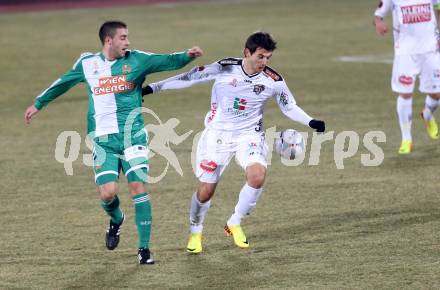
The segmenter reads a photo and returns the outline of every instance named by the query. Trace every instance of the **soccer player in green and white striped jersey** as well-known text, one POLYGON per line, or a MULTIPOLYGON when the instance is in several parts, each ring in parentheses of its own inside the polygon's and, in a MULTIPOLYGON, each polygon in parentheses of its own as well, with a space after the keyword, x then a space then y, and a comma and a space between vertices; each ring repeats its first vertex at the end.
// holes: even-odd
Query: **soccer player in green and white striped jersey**
POLYGON ((129 45, 127 24, 119 21, 104 22, 99 31, 99 36, 103 46, 102 52, 96 53, 83 53, 68 72, 63 75, 37 97, 34 102, 25 112, 25 121, 29 124, 33 116, 55 99, 80 82, 85 83, 89 101, 88 118, 88 134, 94 139, 94 148, 93 152, 95 180, 100 193, 101 205, 110 217, 110 224, 106 234, 106 245, 109 250, 115 249, 119 242, 120 227, 124 221, 125 217, 119 205, 118 192, 118 181, 120 169, 124 172, 127 178, 135 209, 135 220, 139 236, 138 251, 139 264, 153 264, 154 261, 149 249, 149 244, 151 228, 151 207, 148 194, 145 187, 148 170, 147 147, 147 137, 144 127, 144 122, 140 112, 142 102, 141 85, 147 75, 151 73, 180 69, 197 57, 201 56, 203 52, 199 47, 192 47, 184 52, 168 54, 157 54, 128 49, 129 45))

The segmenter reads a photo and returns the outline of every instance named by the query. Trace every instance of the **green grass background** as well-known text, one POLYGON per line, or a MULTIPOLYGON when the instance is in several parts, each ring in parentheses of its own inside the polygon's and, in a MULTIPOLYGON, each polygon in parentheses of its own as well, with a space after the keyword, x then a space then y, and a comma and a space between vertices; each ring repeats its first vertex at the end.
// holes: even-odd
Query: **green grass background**
MULTIPOLYGON (((408 156, 397 156, 400 135, 395 110, 395 97, 390 89, 391 66, 386 64, 340 63, 333 59, 339 56, 392 55, 392 36, 376 37, 371 17, 377 1, 329 0, 245 0, 241 1, 215 1, 177 5, 144 6, 7 14, 0 15, 0 273, 0 289, 272 289, 440 289, 438 164, 440 160, 438 143, 428 139, 418 113, 423 106, 424 96, 417 94, 414 103, 414 152, 408 156), (100 207, 91 169, 83 165, 80 159, 73 164, 74 176, 66 176, 63 166, 54 159, 56 137, 63 131, 79 131, 82 137, 81 155, 90 153, 84 144, 87 101, 82 84, 52 103, 26 127, 23 121, 24 110, 36 96, 71 66, 83 51, 100 51, 97 31, 101 23, 109 19, 121 19, 129 24, 130 41, 133 48, 156 52, 173 52, 199 44, 206 53, 196 64, 207 64, 224 57, 241 56, 244 41, 251 32, 261 29, 269 31, 280 41, 270 65, 281 73, 296 96, 298 104, 313 116, 325 120, 329 131, 354 130, 362 136, 370 130, 383 130, 388 142, 380 144, 386 156, 381 166, 368 168, 361 165, 360 154, 369 152, 361 145, 359 153, 344 162, 345 170, 336 169, 332 142, 323 143, 319 166, 307 166, 308 154, 303 166, 285 167, 277 157, 273 156, 262 198, 255 212, 243 224, 252 248, 244 252, 235 247, 230 239, 224 236, 222 228, 232 211, 245 178, 241 169, 232 162, 219 186, 206 220, 203 255, 190 256, 185 253, 190 197, 197 184, 189 163, 194 133, 183 144, 173 146, 185 174, 181 178, 172 168, 161 182, 149 185, 153 204, 154 223, 151 247, 157 262, 153 267, 139 267, 136 263, 136 236, 132 207, 125 179, 121 181, 121 202, 128 217, 118 249, 112 252, 105 250, 104 235, 108 220, 100 207)), ((209 108, 210 85, 204 85, 188 89, 149 96, 144 105, 156 112, 164 122, 173 117, 180 119, 177 133, 203 130, 203 116, 209 108)), ((285 118, 275 103, 271 101, 265 115, 265 127, 308 129, 285 118)), ((151 161, 152 174, 159 174, 166 164, 162 157, 154 157, 151 161)), ((161 79, 173 74, 161 73, 148 77, 147 82, 161 79)), ((154 122, 150 115, 146 122, 154 122)))

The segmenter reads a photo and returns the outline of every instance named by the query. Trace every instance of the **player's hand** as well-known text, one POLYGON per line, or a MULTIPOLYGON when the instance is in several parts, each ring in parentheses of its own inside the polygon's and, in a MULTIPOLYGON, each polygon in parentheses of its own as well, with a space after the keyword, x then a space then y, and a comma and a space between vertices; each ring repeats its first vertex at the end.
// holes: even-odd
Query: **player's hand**
POLYGON ((388 27, 386 23, 383 19, 379 17, 375 17, 374 22, 375 27, 378 34, 383 36, 384 34, 388 32, 388 27))
POLYGON ((187 55, 188 57, 195 58, 199 57, 203 55, 203 51, 200 47, 196 46, 193 47, 189 49, 188 48, 187 55))
POLYGON ((39 111, 34 105, 30 105, 26 110, 24 114, 25 123, 28 124, 30 124, 30 122, 33 116, 39 112, 39 111))
POLYGON ((320 120, 316 120, 314 119, 309 122, 309 127, 316 130, 316 132, 320 133, 325 131, 325 122, 320 120))
POLYGON ((153 90, 151 86, 149 85, 148 85, 142 88, 142 96, 149 95, 147 94, 152 94, 153 92, 153 90))

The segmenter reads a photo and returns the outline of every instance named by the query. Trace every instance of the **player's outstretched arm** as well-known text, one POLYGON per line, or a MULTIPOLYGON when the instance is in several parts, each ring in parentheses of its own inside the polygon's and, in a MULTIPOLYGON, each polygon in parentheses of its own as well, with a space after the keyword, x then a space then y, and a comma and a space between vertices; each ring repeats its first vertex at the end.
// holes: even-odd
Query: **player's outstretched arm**
POLYGON ((296 104, 295 98, 287 86, 284 80, 277 82, 275 89, 276 92, 275 97, 277 102, 283 114, 287 116, 291 120, 298 122, 311 128, 316 130, 316 132, 325 132, 325 122, 323 121, 314 119, 310 116, 296 104))
POLYGON ((30 124, 32 117, 37 114, 40 110, 38 110, 34 105, 30 105, 26 110, 24 114, 24 119, 26 124, 30 124))
POLYGON ((150 84, 142 88, 142 96, 149 94, 154 93, 165 90, 180 89, 186 88, 213 80, 217 74, 221 73, 222 69, 221 65, 217 63, 214 63, 209 65, 203 66, 198 66, 194 68, 188 72, 178 75, 169 78, 158 82, 150 84))
POLYGON ((285 115, 290 119, 297 122, 304 124, 302 125, 307 125, 314 130, 319 133, 325 132, 325 122, 321 120, 313 119, 298 106, 294 104, 287 110, 282 110, 285 115))
POLYGON ((315 129, 315 131, 319 133, 325 131, 325 122, 321 120, 314 119, 311 117, 298 106, 295 104, 291 104, 286 108, 282 108, 282 112, 290 119, 292 120, 300 123, 307 126, 307 124, 310 128, 315 129))
POLYGON ((156 72, 177 70, 182 68, 195 59, 203 55, 203 51, 199 46, 194 46, 184 51, 167 54, 160 54, 150 53, 138 50, 134 50, 133 52, 138 59, 139 64, 143 69, 145 74, 158 73, 156 72))
POLYGON ((66 92, 71 88, 80 82, 84 81, 84 75, 83 73, 81 59, 90 55, 90 53, 83 53, 73 66, 72 69, 67 72, 54 82, 44 91, 37 97, 33 105, 29 106, 26 110, 24 116, 25 122, 29 124, 33 116, 39 112, 43 107, 47 106, 50 102, 54 100, 66 92))

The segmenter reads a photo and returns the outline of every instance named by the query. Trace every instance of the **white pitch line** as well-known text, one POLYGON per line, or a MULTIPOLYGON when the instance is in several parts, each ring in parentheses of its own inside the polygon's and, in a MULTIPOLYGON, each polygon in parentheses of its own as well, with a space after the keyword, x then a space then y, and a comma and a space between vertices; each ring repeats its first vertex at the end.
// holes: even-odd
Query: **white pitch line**
POLYGON ((360 63, 375 63, 392 64, 394 58, 390 55, 361 55, 359 56, 340 56, 333 59, 335 61, 343 62, 360 63))

